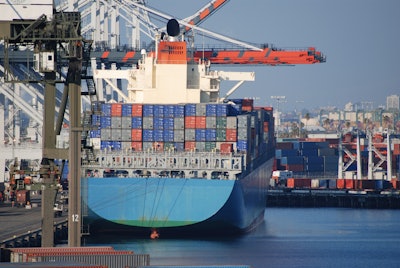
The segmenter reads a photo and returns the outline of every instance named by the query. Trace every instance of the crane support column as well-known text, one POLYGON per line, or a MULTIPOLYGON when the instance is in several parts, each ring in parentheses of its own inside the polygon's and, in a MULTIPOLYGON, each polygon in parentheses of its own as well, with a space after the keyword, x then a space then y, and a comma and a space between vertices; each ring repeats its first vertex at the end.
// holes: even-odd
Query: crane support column
POLYGON ((69 172, 69 210, 68 233, 68 247, 77 247, 81 246, 81 176, 80 172, 81 160, 81 135, 82 131, 81 126, 81 68, 82 61, 78 59, 70 60, 67 80, 69 91, 70 130, 70 134, 69 163, 70 167, 69 172))
POLYGON ((52 157, 48 155, 48 148, 51 151, 55 149, 55 141, 56 139, 54 131, 55 105, 55 100, 56 90, 54 80, 55 82, 55 72, 49 72, 45 73, 45 85, 44 100, 45 106, 44 104, 43 137, 43 155, 40 174, 43 180, 42 191, 42 238, 41 247, 54 247, 54 232, 53 228, 54 220, 54 214, 53 210, 56 192, 53 186, 54 184, 54 165, 51 159, 52 157))

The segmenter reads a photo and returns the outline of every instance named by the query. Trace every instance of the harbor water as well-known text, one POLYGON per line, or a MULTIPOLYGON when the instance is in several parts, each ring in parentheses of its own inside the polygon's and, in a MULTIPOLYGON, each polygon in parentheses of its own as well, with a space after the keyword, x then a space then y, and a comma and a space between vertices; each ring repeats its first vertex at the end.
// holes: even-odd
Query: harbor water
POLYGON ((250 265, 254 268, 277 267, 400 267, 400 237, 399 226, 400 220, 400 210, 355 209, 341 208, 266 208, 264 223, 251 233, 235 237, 226 237, 164 238, 155 239, 131 237, 126 234, 120 235, 102 235, 85 239, 86 245, 110 245, 120 250, 132 250, 137 253, 144 254, 150 254, 151 265, 206 265, 241 264, 250 265))

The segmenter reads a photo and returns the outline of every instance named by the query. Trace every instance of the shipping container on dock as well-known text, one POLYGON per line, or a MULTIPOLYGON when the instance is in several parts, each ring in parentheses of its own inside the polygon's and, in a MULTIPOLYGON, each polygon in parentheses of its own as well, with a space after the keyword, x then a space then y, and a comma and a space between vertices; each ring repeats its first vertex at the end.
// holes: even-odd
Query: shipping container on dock
POLYGON ((9 253, 11 263, 21 263, 44 262, 48 263, 55 262, 62 262, 66 263, 73 262, 82 263, 90 265, 103 265, 110 268, 129 267, 148 266, 150 263, 150 256, 147 254, 136 254, 132 251, 120 250, 116 250, 111 247, 50 247, 52 248, 45 247, 40 248, 16 248, 6 249, 9 253))
POLYGON ((43 262, 21 263, 9 263, 11 262, 5 263, 6 262, 1 263, 1 267, 4 268, 56 268, 108 268, 108 265, 88 264, 79 263, 74 261, 70 262, 58 261, 60 262, 53 261, 51 262, 43 262))
POLYGON ((311 179, 307 178, 288 178, 287 181, 287 187, 290 188, 311 188, 311 179))
POLYGON ((247 265, 237 265, 227 264, 223 264, 221 265, 164 265, 166 266, 161 265, 157 265, 143 266, 137 268, 251 268, 251 266, 247 265))

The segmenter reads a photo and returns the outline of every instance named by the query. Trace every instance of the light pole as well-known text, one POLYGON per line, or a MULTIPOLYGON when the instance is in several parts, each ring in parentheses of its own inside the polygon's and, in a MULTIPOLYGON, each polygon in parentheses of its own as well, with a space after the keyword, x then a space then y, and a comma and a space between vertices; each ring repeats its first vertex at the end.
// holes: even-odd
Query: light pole
POLYGON ((304 101, 300 100, 296 100, 295 113, 297 116, 298 114, 298 138, 300 138, 301 128, 301 112, 299 113, 297 113, 297 103, 304 103, 304 101))
POLYGON ((277 104, 276 111, 275 115, 276 113, 275 119, 276 117, 276 126, 277 132, 276 130, 277 136, 278 139, 279 137, 279 128, 281 123, 280 120, 280 103, 282 103, 286 102, 286 96, 271 96, 271 99, 274 99, 276 102, 277 104))

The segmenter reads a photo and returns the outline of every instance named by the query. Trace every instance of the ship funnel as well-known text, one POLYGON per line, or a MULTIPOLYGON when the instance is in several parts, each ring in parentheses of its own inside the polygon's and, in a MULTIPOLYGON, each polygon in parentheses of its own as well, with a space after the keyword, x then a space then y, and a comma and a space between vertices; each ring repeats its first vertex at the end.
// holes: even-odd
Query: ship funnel
POLYGON ((167 31, 169 38, 170 41, 175 41, 180 33, 180 27, 178 21, 175 19, 170 19, 167 24, 167 31))

